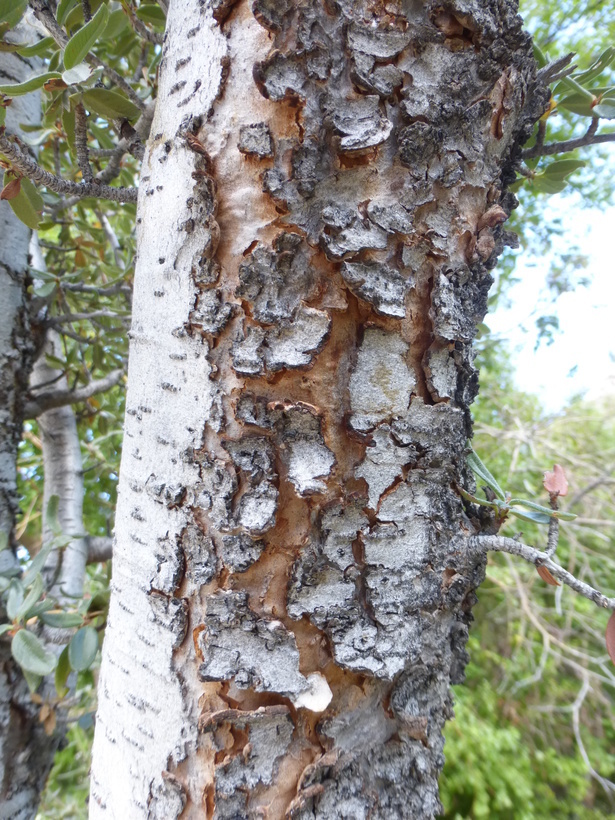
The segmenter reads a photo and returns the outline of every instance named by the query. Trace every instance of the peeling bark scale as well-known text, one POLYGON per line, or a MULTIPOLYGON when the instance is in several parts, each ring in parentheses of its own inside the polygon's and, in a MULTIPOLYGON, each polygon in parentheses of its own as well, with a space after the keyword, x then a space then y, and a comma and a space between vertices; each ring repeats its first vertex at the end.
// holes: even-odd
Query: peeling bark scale
POLYGON ((160 71, 159 101, 141 179, 138 225, 138 260, 111 609, 105 645, 92 779, 92 818, 431 818, 439 812, 438 777, 444 761, 442 727, 453 711, 449 685, 463 680, 471 610, 485 561, 467 546, 469 531, 455 484, 465 482, 464 446, 471 433, 469 406, 478 388, 471 343, 485 312, 492 266, 509 237, 501 225, 516 202, 505 190, 516 153, 545 107, 545 90, 537 86, 531 47, 512 0, 435 2, 414 0, 173 0, 160 71))

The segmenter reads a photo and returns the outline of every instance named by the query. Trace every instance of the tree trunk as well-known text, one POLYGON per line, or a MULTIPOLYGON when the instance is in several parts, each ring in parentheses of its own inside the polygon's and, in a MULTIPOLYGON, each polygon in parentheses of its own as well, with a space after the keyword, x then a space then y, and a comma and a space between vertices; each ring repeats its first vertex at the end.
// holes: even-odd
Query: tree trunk
MULTIPOLYGON (((0 567, 4 570, 16 564, 13 530, 17 511, 17 450, 21 436, 22 416, 32 366, 39 344, 36 340, 41 331, 31 321, 27 292, 29 281, 27 266, 30 231, 13 213, 8 202, 0 201, 0 303, 2 316, 0 328, 0 532, 7 534, 10 548, 0 552, 0 567)), ((57 747, 57 739, 46 735, 43 724, 39 720, 39 707, 33 702, 20 668, 12 658, 9 641, 5 638, 0 641, 0 816, 18 820, 30 820, 35 814, 57 747)), ((36 94, 15 98, 7 111, 6 128, 9 133, 20 134, 20 124, 37 124, 40 119, 40 100, 36 94)), ((0 50, 0 79, 4 82, 22 82, 35 72, 36 62, 0 50)), ((23 42, 23 29, 16 33, 16 38, 23 42)))
POLYGON ((536 84, 531 46, 512 1, 370 2, 175 0, 170 6, 160 77, 158 104, 139 189, 138 245, 125 436, 116 527, 112 602, 104 650, 92 778, 91 817, 432 818, 439 810, 438 779, 443 763, 442 727, 453 711, 449 685, 463 680, 471 609, 485 560, 467 549, 469 526, 455 485, 466 483, 464 449, 472 428, 468 408, 478 389, 471 343, 485 312, 493 265, 507 238, 502 226, 515 201, 505 190, 518 149, 544 108, 545 94, 536 84))

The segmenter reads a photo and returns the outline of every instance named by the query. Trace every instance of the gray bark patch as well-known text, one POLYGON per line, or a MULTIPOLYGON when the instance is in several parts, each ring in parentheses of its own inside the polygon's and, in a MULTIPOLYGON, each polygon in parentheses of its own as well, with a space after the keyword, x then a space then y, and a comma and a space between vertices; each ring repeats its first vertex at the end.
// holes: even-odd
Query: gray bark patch
POLYGON ((350 380, 350 402, 351 414, 350 423, 355 430, 366 431, 389 418, 405 414, 410 403, 410 397, 416 381, 404 359, 410 347, 397 335, 377 329, 367 329, 363 341, 359 349, 357 363, 350 380))

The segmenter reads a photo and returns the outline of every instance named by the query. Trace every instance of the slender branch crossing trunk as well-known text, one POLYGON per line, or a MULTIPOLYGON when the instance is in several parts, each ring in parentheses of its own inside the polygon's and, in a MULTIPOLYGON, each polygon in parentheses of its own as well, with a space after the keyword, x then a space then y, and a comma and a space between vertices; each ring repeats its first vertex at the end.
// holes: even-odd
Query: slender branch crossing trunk
POLYGON ((545 94, 536 87, 531 45, 511 0, 435 2, 173 0, 169 9, 157 108, 140 187, 138 243, 125 441, 117 516, 112 602, 104 653, 92 778, 91 817, 432 818, 439 810, 438 779, 443 763, 442 727, 453 711, 449 685, 463 680, 471 609, 485 560, 467 547, 468 525, 455 486, 465 481, 464 447, 472 429, 468 408, 478 389, 471 342, 484 313, 495 259, 509 237, 501 227, 515 202, 504 190, 520 146, 544 108, 545 94))

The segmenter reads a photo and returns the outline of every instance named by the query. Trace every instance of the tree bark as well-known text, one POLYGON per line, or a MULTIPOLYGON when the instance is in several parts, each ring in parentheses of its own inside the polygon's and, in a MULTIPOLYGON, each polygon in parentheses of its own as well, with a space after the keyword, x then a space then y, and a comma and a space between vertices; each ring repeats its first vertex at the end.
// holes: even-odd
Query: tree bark
MULTIPOLYGON (((4 569, 16 564, 13 530, 18 509, 17 488, 17 451, 21 435, 23 409, 33 362, 40 344, 37 340, 41 331, 31 315, 27 289, 30 282, 27 269, 30 231, 13 213, 8 202, 0 201, 0 302, 2 317, 0 324, 0 531, 7 534, 10 548, 0 553, 0 566, 4 569)), ((0 816, 18 820, 30 820, 35 814, 57 747, 57 738, 47 736, 39 717, 39 707, 33 702, 20 668, 12 658, 9 639, 0 640, 0 816)), ((20 134, 20 124, 34 124, 40 121, 40 101, 37 95, 27 95, 14 99, 7 111, 6 128, 9 133, 20 134)), ((11 53, 0 51, 0 77, 3 82, 22 82, 36 71, 36 61, 23 58, 11 53)), ((23 29, 15 33, 23 40, 23 29)))
POLYGON ((516 203, 505 188, 530 126, 544 111, 545 91, 536 83, 530 38, 523 33, 514 2, 406 2, 177 0, 170 5, 160 76, 158 104, 140 183, 134 308, 110 618, 104 648, 92 776, 91 817, 431 818, 439 812, 438 780, 444 760, 442 726, 452 715, 450 684, 463 680, 471 609, 484 573, 484 557, 466 547, 471 528, 454 485, 467 483, 464 449, 471 430, 469 407, 478 390, 471 343, 485 312, 492 268, 508 236, 501 226, 516 203))

